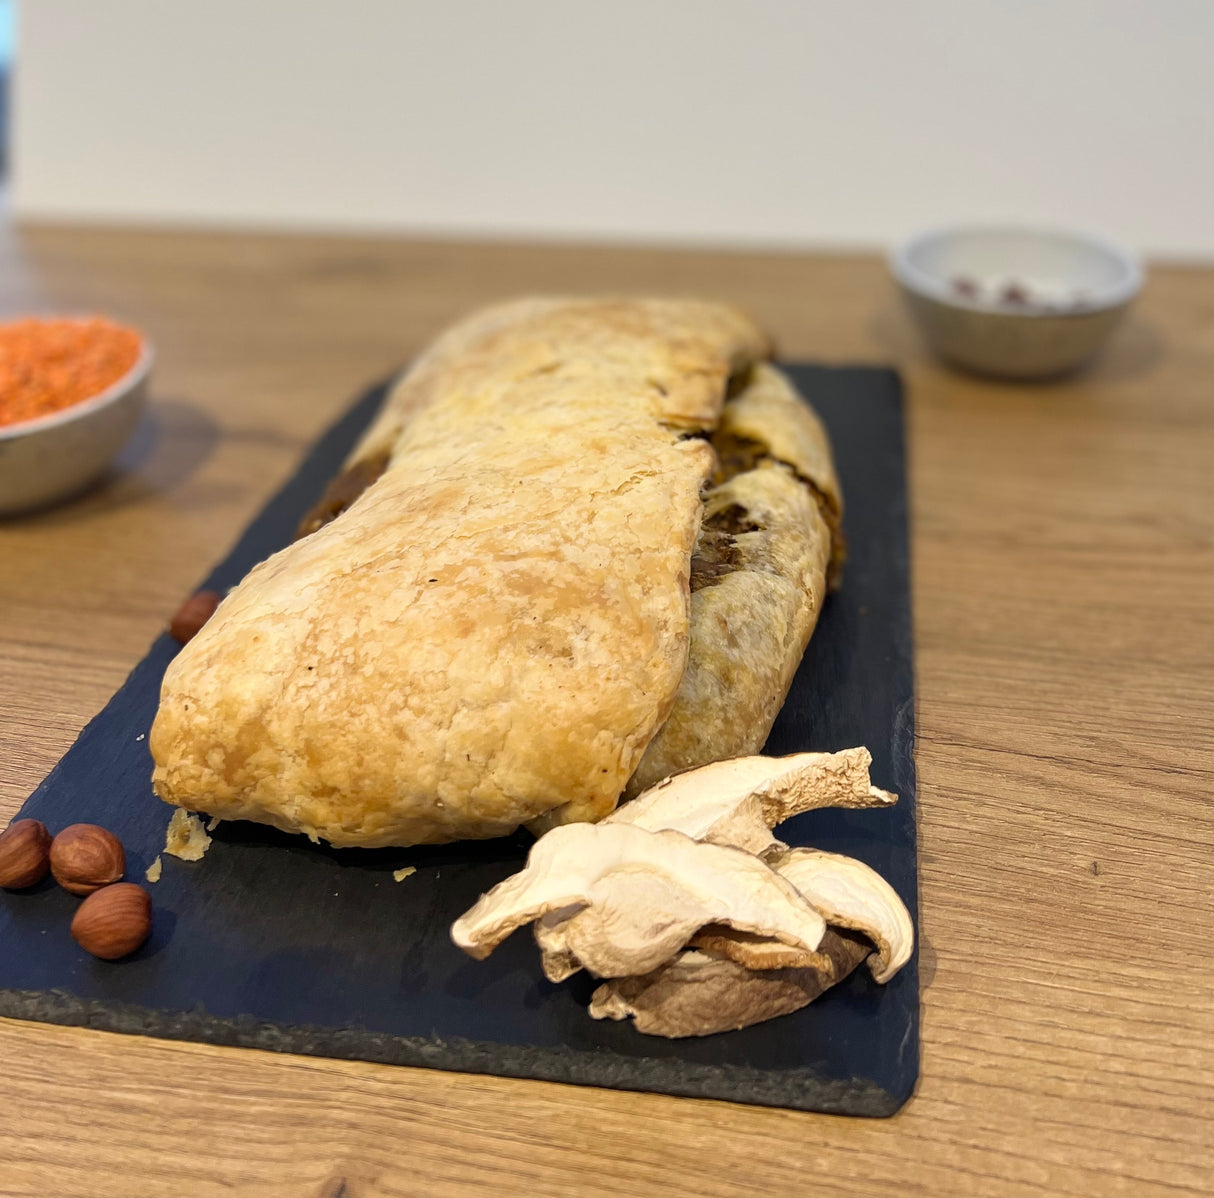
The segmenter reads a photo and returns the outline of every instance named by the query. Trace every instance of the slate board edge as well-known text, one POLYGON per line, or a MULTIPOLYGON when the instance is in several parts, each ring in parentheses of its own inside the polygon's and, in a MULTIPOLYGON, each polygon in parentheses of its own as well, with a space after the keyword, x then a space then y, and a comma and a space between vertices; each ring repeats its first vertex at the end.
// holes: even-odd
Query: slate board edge
MULTIPOLYGON (((900 1058, 908 1043, 913 1043, 916 1055, 909 1085, 888 1115, 896 1113, 916 1092, 920 1074, 922 1012, 920 962, 923 939, 920 916, 919 842, 920 838, 917 763, 917 705, 918 687, 913 650, 909 662, 912 693, 898 706, 894 720, 893 738, 895 775, 894 784, 900 802, 912 803, 913 843, 913 900, 908 904, 915 935, 913 955, 905 968, 913 970, 915 992, 921 997, 912 1007, 910 1020, 899 1053, 900 1058)), ((900 411, 898 455, 901 472, 901 485, 897 492, 896 518, 901 524, 903 555, 897 564, 906 583, 903 635, 908 645, 914 645, 914 593, 911 556, 910 459, 907 451, 906 392, 901 373, 886 367, 895 387, 900 411)))
POLYGON ((0 1017, 124 1034, 314 1056, 642 1092, 833 1114, 886 1117, 894 1114, 911 1095, 893 1093, 862 1079, 828 1080, 807 1069, 776 1074, 732 1066, 715 1067, 668 1060, 629 1060, 622 1070, 613 1068, 613 1060, 563 1047, 537 1050, 459 1039, 432 1039, 371 1033, 353 1029, 337 1030, 217 1017, 200 1011, 175 1013, 108 1001, 88 1000, 62 992, 0 990, 0 1017))

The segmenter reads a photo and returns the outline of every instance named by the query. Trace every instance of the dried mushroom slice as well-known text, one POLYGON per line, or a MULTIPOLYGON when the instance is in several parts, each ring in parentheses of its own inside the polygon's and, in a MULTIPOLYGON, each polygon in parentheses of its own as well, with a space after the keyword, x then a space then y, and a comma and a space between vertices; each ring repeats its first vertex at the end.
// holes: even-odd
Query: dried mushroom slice
POLYGON ((701 1036, 743 1028, 802 1008, 831 986, 846 978, 871 951, 872 945, 855 933, 828 929, 819 945, 820 962, 812 967, 754 971, 731 959, 702 951, 685 951, 649 975, 608 980, 595 989, 588 1011, 593 1018, 632 1019, 638 1032, 674 1038, 701 1036))
POLYGON ((892 886, 874 870, 853 858, 809 848, 797 848, 789 851, 772 865, 778 873, 789 880, 831 925, 856 930, 870 938, 878 948, 868 962, 874 978, 880 984, 889 981, 910 958, 914 943, 914 929, 909 913, 892 886))
POLYGON ((541 953, 541 964, 545 976, 549 981, 557 983, 565 980, 582 970, 581 963, 567 945, 561 926, 563 918, 558 914, 544 916, 535 922, 533 929, 536 941, 541 953))
POLYGON ((731 845, 759 855, 785 848, 770 830, 792 816, 820 807, 866 808, 890 806, 898 796, 871 785, 869 771, 872 759, 867 748, 858 747, 835 753, 804 753, 781 757, 752 756, 717 762, 664 780, 607 816, 605 824, 629 824, 651 830, 674 829, 703 842, 731 845))
POLYGON ((653 870, 624 870, 616 872, 598 890, 595 901, 569 917, 536 927, 536 938, 541 948, 544 973, 552 981, 562 981, 584 966, 599 977, 616 977, 651 971, 683 949, 692 933, 705 922, 704 900, 670 877, 653 870))
POLYGON ((784 944, 766 937, 740 932, 730 928, 710 925, 700 930, 689 941, 688 946, 730 959, 750 970, 767 970, 793 968, 817 968, 823 965, 821 950, 809 951, 784 944))
POLYGON ((572 824, 553 829, 534 845, 524 870, 499 884, 454 923, 450 932, 456 945, 481 960, 515 929, 543 916, 556 913, 553 950, 570 953, 581 965, 600 976, 624 976, 649 972, 679 951, 696 931, 707 924, 722 924, 807 950, 815 950, 825 931, 825 922, 791 885, 753 855, 728 847, 699 843, 676 831, 650 832, 630 825, 572 824))
MULTIPOLYGON (((659 872, 647 870, 621 870, 610 877, 610 884, 602 888, 597 900, 559 926, 567 952, 598 977, 619 977, 648 972, 664 963, 683 949, 694 932, 712 917, 718 906, 714 895, 690 890, 686 883, 659 872)), ((749 922, 765 918, 758 909, 742 918, 749 922)), ((794 922, 804 927, 803 912, 798 912, 794 922)))

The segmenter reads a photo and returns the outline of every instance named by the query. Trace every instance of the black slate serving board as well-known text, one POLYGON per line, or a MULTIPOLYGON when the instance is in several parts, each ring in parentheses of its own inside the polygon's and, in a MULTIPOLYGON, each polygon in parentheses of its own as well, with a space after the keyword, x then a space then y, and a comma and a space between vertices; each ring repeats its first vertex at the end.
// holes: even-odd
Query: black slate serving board
MULTIPOLYGON (((594 983, 583 975, 559 986, 545 981, 530 934, 519 932, 485 962, 473 962, 450 944, 448 927, 477 897, 520 865, 530 838, 404 850, 334 850, 247 823, 225 823, 202 863, 165 858, 162 879, 152 887, 154 934, 137 954, 116 964, 94 960, 76 947, 66 931, 78 901, 48 880, 25 892, 0 892, 0 1015, 165 1037, 861 1115, 891 1115, 911 1096, 918 1070, 918 954, 887 987, 877 986, 865 968, 797 1014, 737 1032, 674 1042, 639 1035, 629 1023, 590 1020, 584 1009, 594 983), (415 864, 417 873, 397 884, 391 871, 415 864)), ((790 370, 830 428, 846 498, 850 557, 843 587, 829 601, 766 750, 773 754, 869 745, 874 782, 902 795, 892 811, 813 811, 782 826, 781 838, 859 857, 881 872, 916 913, 912 650, 901 390, 897 375, 885 369, 799 366, 790 370)), ((128 846, 128 877, 138 881, 162 847, 170 810, 152 794, 146 735, 155 711, 160 679, 178 646, 162 636, 19 813, 43 820, 53 831, 79 820, 106 825, 128 846)), ((289 539, 297 521, 332 475, 383 397, 383 386, 370 390, 330 429, 203 585, 222 591, 289 539)))

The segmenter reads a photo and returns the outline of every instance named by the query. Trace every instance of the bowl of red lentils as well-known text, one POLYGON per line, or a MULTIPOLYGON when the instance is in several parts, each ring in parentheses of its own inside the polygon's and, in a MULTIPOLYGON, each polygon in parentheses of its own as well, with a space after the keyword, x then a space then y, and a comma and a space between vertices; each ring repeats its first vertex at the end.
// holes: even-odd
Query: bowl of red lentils
POLYGON ((100 317, 24 318, 0 324, 0 515, 14 514, 50 504, 80 492, 104 472, 132 434, 144 405, 153 356, 150 344, 136 330, 100 317))

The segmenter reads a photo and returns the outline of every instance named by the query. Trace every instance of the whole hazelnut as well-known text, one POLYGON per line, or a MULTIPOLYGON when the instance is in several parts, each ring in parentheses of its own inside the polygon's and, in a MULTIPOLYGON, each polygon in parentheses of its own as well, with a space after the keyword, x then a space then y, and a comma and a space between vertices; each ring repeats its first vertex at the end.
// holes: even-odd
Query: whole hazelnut
POLYGON ((197 634, 214 613, 222 599, 221 595, 214 591, 202 590, 197 592, 185 601, 173 616, 169 625, 170 635, 184 645, 197 634))
POLYGON ((63 888, 76 895, 87 895, 122 878, 125 868, 125 855, 121 842, 107 830, 94 824, 75 824, 66 828, 55 836, 50 847, 50 865, 53 876, 63 888))
POLYGON ((117 883, 98 890, 87 897, 77 910, 70 926, 71 937, 83 948, 92 955, 105 960, 113 960, 130 954, 144 943, 151 930, 151 900, 147 892, 135 883, 117 883))
POLYGON ((0 836, 0 888, 19 889, 31 886, 43 878, 50 867, 49 854, 51 836, 42 822, 32 819, 22 819, 13 822, 0 836))

